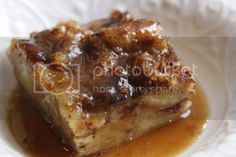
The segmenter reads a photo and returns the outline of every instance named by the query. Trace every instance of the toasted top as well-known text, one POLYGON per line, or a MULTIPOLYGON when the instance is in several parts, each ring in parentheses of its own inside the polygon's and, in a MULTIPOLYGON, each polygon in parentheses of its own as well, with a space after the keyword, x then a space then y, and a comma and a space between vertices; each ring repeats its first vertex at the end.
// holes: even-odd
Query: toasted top
MULTIPOLYGON (((15 47, 25 53, 28 60, 34 64, 38 63, 43 66, 48 68, 43 75, 41 81, 39 73, 35 77, 47 90, 55 92, 61 91, 66 85, 66 90, 74 94, 76 98, 73 100, 73 104, 81 104, 88 107, 100 104, 117 104, 129 99, 136 97, 143 94, 139 87, 146 88, 148 93, 152 87, 170 87, 180 83, 194 82, 193 76, 190 69, 182 66, 167 38, 160 35, 161 28, 159 22, 153 20, 143 19, 136 19, 130 16, 128 12, 113 11, 109 18, 91 22, 86 25, 80 25, 73 21, 59 24, 55 27, 51 29, 36 33, 32 33, 29 40, 19 40, 15 42, 15 47)), ((42 69, 38 68, 38 72, 42 72, 42 69)))

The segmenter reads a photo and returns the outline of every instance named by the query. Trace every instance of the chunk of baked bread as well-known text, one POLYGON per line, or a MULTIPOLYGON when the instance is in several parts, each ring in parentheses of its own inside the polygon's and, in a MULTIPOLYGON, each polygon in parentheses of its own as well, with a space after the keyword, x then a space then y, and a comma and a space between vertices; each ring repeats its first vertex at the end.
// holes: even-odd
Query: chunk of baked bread
POLYGON ((72 146, 78 156, 88 155, 94 153, 102 151, 139 136, 153 129, 169 123, 179 118, 185 112, 190 109, 191 103, 190 98, 195 82, 191 70, 181 64, 167 38, 160 35, 161 28, 158 22, 152 20, 142 19, 135 19, 126 12, 113 11, 109 18, 91 22, 85 25, 79 25, 75 22, 71 22, 62 23, 51 29, 36 33, 32 33, 29 39, 14 39, 10 48, 9 55, 11 61, 14 67, 17 78, 19 82, 30 97, 36 102, 36 106, 48 122, 54 125, 56 130, 65 141, 72 146))

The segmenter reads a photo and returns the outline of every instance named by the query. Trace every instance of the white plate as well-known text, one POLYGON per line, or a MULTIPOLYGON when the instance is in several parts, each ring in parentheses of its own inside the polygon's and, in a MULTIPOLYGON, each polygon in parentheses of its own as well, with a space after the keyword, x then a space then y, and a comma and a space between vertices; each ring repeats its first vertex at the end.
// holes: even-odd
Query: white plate
POLYGON ((11 37, 27 37, 30 32, 44 29, 55 25, 58 21, 72 19, 80 21, 83 23, 96 18, 107 16, 113 8, 126 9, 130 10, 136 17, 147 17, 159 20, 165 29, 163 34, 171 36, 179 56, 189 65, 194 64, 198 66, 197 71, 199 82, 205 91, 210 105, 211 113, 209 122, 204 131, 197 141, 187 150, 179 156, 191 156, 196 157, 201 156, 232 157, 236 156, 236 90, 236 66, 234 65, 236 58, 236 29, 236 0, 197 0, 193 1, 187 0, 116 0, 82 0, 78 1, 74 0, 53 0, 49 1, 17 0, 0 0, 0 19, 1 23, 0 28, 0 117, 1 121, 0 130, 0 157, 20 157, 24 156, 16 143, 7 129, 6 122, 6 111, 7 99, 11 91, 16 85, 12 69, 5 53, 11 37))

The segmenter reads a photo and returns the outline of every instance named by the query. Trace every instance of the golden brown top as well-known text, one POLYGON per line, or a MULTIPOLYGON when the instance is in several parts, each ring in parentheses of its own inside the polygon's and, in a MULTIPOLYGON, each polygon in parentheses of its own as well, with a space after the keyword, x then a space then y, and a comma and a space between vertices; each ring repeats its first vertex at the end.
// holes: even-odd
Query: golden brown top
MULTIPOLYGON (((130 16, 129 12, 124 12, 114 11, 109 18, 91 22, 86 25, 79 25, 75 22, 61 23, 54 28, 37 33, 32 33, 29 40, 18 40, 15 47, 22 50, 26 53, 26 57, 33 63, 40 63, 45 65, 52 63, 60 63, 71 70, 74 78, 79 79, 80 91, 77 95, 77 99, 76 103, 86 104, 86 106, 95 106, 95 104, 117 104, 141 94, 137 87, 143 87, 147 89, 157 86, 163 86, 168 87, 175 83, 173 80, 180 82, 194 82, 192 72, 188 69, 184 70, 167 38, 160 35, 162 29, 157 21, 145 19, 136 19, 130 16), (79 66, 79 77, 77 74, 76 66, 79 66)), ((57 68, 50 67, 54 74, 46 75, 43 80, 49 89, 54 89, 71 79, 62 76, 57 68)), ((73 82, 73 88, 78 84, 73 82)), ((68 70, 62 74, 67 74, 68 70)))

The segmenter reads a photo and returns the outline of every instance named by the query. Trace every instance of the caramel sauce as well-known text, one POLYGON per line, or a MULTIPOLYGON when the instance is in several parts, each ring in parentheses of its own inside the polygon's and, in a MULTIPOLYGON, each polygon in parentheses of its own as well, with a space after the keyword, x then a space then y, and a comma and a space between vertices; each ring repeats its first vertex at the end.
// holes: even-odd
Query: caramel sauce
MULTIPOLYGON (((99 155, 99 157, 155 157, 159 156, 164 157, 174 156, 181 152, 192 144, 197 138, 203 130, 205 124, 206 124, 209 112, 206 99, 202 90, 198 87, 196 91, 197 94, 193 96, 192 100, 193 102, 191 114, 188 118, 181 119, 171 124, 164 126, 142 136, 138 138, 120 146, 99 155)), ((9 126, 12 133, 16 140, 21 146, 25 153, 33 157, 75 157, 68 146, 63 145, 48 123, 46 123, 32 103, 20 89, 16 89, 12 95, 10 100, 9 117, 9 126)))

